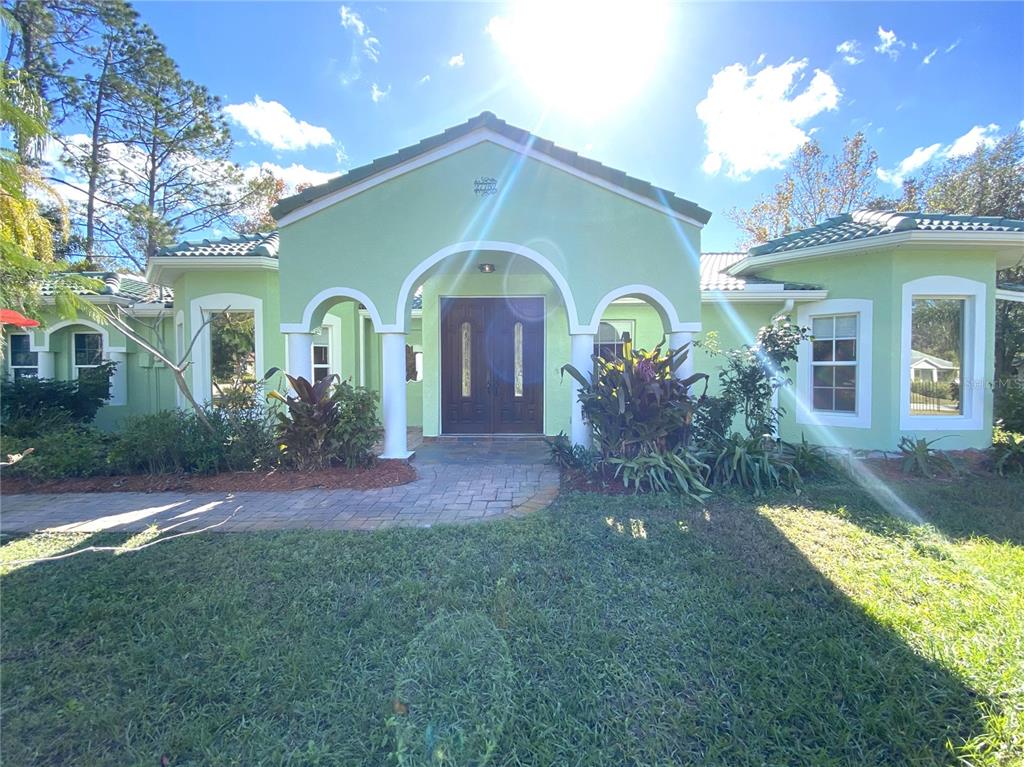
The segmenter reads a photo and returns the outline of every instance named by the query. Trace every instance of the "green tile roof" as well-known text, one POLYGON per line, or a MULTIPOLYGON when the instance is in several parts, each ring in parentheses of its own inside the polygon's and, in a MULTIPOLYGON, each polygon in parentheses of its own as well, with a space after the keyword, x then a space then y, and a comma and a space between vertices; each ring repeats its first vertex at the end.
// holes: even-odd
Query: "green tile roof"
POLYGON ((50 275, 44 279, 40 286, 41 294, 45 297, 53 297, 60 287, 67 287, 74 293, 80 295, 94 295, 109 296, 127 299, 136 302, 172 304, 173 292, 170 288, 145 281, 141 276, 125 273, 90 271, 86 272, 63 272, 50 275), (83 277, 100 284, 97 291, 80 279, 76 281, 75 277, 83 277))
POLYGON ((276 220, 313 201, 454 141, 475 130, 485 128, 493 131, 517 143, 640 196, 646 197, 704 224, 710 219, 711 213, 692 202, 678 197, 673 193, 598 162, 581 156, 575 152, 558 146, 523 129, 510 125, 490 112, 485 112, 467 121, 398 151, 351 170, 344 174, 323 184, 311 187, 298 194, 283 199, 270 210, 276 220))
POLYGON ((278 258, 279 235, 276 231, 216 240, 185 241, 163 249, 157 253, 157 257, 263 257, 278 258))
POLYGON ((752 257, 868 239, 909 231, 934 232, 1024 232, 1024 221, 994 217, 943 214, 937 213, 860 210, 833 217, 816 226, 796 231, 752 248, 748 253, 752 257))
POLYGON ((783 283, 758 277, 739 277, 728 274, 727 269, 746 257, 746 253, 740 252, 707 252, 701 254, 700 269, 701 291, 739 291, 746 290, 748 286, 765 285, 782 285, 785 290, 818 290, 819 286, 794 283, 783 283))

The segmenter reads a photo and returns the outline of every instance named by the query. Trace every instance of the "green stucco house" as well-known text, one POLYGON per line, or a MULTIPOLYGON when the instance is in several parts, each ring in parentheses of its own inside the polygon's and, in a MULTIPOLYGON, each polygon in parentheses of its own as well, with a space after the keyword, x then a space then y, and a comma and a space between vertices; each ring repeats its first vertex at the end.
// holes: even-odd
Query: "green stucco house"
MULTIPOLYGON (((279 231, 227 240, 181 243, 151 259, 145 278, 105 274, 106 289, 90 300, 122 304, 169 349, 181 354, 206 317, 225 312, 248 319, 252 330, 250 367, 260 373, 274 366, 314 379, 333 373, 381 392, 386 458, 408 457, 407 427, 420 427, 424 435, 569 433, 578 444, 588 440, 572 379, 559 373, 565 362, 589 370, 593 352, 621 344, 626 333, 647 349, 665 337, 675 347, 714 331, 722 349, 752 341, 757 329, 782 312, 813 328, 814 341, 806 343, 785 396, 781 438, 839 447, 892 450, 902 435, 949 436, 944 447, 986 447, 991 440, 994 302, 1024 297, 996 286, 996 271, 1024 259, 1024 221, 913 213, 853 212, 741 253, 701 253, 701 231, 712 213, 691 202, 485 114, 280 202, 273 211, 279 231), (942 372, 919 373, 925 359, 942 372)), ((168 369, 113 329, 81 320, 49 323, 34 331, 8 334, 8 374, 68 378, 105 357, 119 363, 101 425, 113 425, 126 414, 183 406, 168 369)), ((200 402, 216 396, 215 357, 208 325, 192 349, 191 390, 200 402)), ((681 372, 714 371, 719 363, 699 347, 681 372)))

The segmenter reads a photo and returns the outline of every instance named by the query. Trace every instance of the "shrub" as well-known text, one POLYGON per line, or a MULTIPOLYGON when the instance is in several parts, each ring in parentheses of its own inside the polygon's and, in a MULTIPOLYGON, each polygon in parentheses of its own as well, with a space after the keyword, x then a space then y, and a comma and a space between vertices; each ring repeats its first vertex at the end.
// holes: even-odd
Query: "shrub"
POLYGON ((801 442, 797 444, 780 443, 780 448, 788 452, 790 462, 801 478, 813 477, 824 478, 834 477, 836 473, 836 467, 822 447, 808 443, 805 436, 801 434, 801 442))
POLYGON ((111 469, 108 456, 112 439, 110 435, 88 426, 74 425, 56 429, 40 435, 12 439, 4 435, 2 452, 6 454, 21 453, 31 446, 35 451, 11 466, 4 469, 5 473, 25 477, 34 481, 45 481, 71 477, 89 477, 109 474, 111 469))
POLYGON ((901 470, 906 474, 915 474, 930 478, 937 472, 956 474, 956 468, 945 454, 932 448, 933 444, 944 437, 940 437, 932 440, 904 436, 899 440, 898 447, 902 455, 901 470))
POLYGON ((711 492, 705 483, 708 472, 708 466, 702 462, 687 448, 681 446, 672 451, 661 453, 653 452, 640 454, 630 457, 612 457, 608 459, 608 464, 615 467, 615 477, 621 479, 625 487, 633 487, 636 492, 669 492, 685 495, 701 502, 711 492))
POLYGON ((993 469, 1001 476, 1008 474, 1024 474, 1024 435, 996 427, 993 434, 993 445, 990 452, 993 469))
POLYGON ((1006 431, 1018 433, 1024 433, 1024 383, 1018 379, 1005 379, 996 382, 994 401, 994 416, 1006 431))
POLYGON ((342 381, 335 387, 332 396, 338 411, 339 419, 333 433, 335 457, 349 468, 371 464, 374 459, 373 449, 381 434, 381 426, 377 414, 377 396, 375 392, 362 387, 355 387, 346 381, 342 381))
POLYGON ((722 486, 734 485, 752 492, 756 496, 760 496, 772 489, 781 487, 796 488, 800 483, 800 475, 784 452, 762 437, 751 435, 745 436, 734 432, 719 445, 700 453, 700 458, 710 466, 709 480, 711 484, 722 486))
POLYGON ((693 419, 692 433, 693 441, 698 449, 711 447, 716 444, 720 444, 731 431, 736 413, 737 403, 728 397, 715 395, 705 395, 697 401, 693 419))
POLYGON ((105 362, 78 380, 64 381, 26 377, 13 380, 4 380, 2 384, 2 416, 5 429, 14 428, 17 421, 24 420, 34 421, 40 419, 44 422, 48 420, 63 417, 77 423, 87 423, 92 421, 99 410, 109 398, 110 379, 116 366, 114 362, 105 362))
POLYGON ((580 472, 586 475, 593 475, 596 471, 600 462, 600 454, 590 448, 580 445, 573 445, 569 438, 564 432, 560 432, 556 437, 543 439, 549 448, 551 462, 561 469, 580 472))
POLYGON ((276 412, 278 443, 286 459, 299 470, 322 469, 336 460, 350 467, 367 464, 373 461, 372 449, 380 435, 380 424, 376 414, 376 394, 364 388, 351 386, 348 382, 338 383, 339 377, 333 374, 314 384, 301 377, 286 376, 295 394, 284 396, 274 390, 269 397, 285 404, 285 409, 276 412))
POLYGON ((746 345, 725 354, 726 363, 719 373, 722 398, 733 404, 735 411, 743 415, 746 429, 750 436, 757 437, 773 434, 784 409, 772 403, 776 391, 788 384, 789 363, 796 361, 799 344, 810 337, 810 331, 791 322, 788 317, 775 317, 770 325, 759 328, 754 345, 746 345))
POLYGON ((270 415, 257 405, 244 408, 207 407, 203 410, 212 431, 191 411, 173 410, 129 417, 115 438, 110 457, 111 465, 121 473, 162 474, 192 472, 208 474, 223 470, 240 471, 271 465, 276 460, 276 445, 270 415))
POLYGON ((688 445, 695 401, 689 396, 689 387, 700 381, 707 383, 708 376, 700 372, 684 380, 677 379, 673 374, 690 353, 687 345, 663 354, 661 343, 651 351, 635 350, 627 342, 622 358, 605 359, 594 355, 595 371, 590 380, 570 364, 561 368, 581 384, 579 398, 585 417, 591 426, 594 438, 603 457, 629 457, 642 453, 667 452, 679 445, 688 445))

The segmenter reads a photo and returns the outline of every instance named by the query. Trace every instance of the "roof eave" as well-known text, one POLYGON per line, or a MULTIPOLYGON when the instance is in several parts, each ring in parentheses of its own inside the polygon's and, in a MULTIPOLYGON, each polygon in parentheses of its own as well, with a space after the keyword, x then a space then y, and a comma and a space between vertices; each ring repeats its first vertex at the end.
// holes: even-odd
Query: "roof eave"
POLYGON ((278 258, 266 256, 182 256, 154 256, 148 262, 145 277, 148 282, 166 285, 172 282, 176 272, 197 269, 203 270, 218 269, 262 269, 277 270, 279 265, 278 258))
POLYGON ((727 269, 725 273, 735 276, 741 276, 763 268, 796 261, 826 257, 856 251, 884 249, 906 246, 983 247, 996 247, 997 268, 1006 268, 1024 259, 1024 232, 911 231, 905 231, 842 242, 775 252, 756 256, 748 255, 727 269))

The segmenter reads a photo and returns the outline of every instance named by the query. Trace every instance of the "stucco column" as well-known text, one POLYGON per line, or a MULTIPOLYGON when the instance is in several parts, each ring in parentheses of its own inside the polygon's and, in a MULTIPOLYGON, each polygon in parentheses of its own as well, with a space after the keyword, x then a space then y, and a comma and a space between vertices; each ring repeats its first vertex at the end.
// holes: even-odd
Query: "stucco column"
MULTIPOLYGON (((584 377, 591 379, 594 373, 594 363, 593 359, 595 334, 571 334, 571 363, 584 377)), ((591 430, 584 418, 582 406, 579 402, 578 398, 581 386, 572 378, 571 397, 571 439, 573 444, 590 448, 591 442, 591 430)))
POLYGON ((688 348, 688 354, 686 359, 674 372, 675 377, 679 379, 684 379, 692 375, 694 362, 694 350, 692 346, 692 342, 693 336, 692 332, 673 332, 669 334, 669 345, 670 349, 675 350, 687 344, 691 344, 688 348))
POLYGON ((121 406, 127 404, 127 379, 128 375, 127 366, 127 353, 118 351, 110 351, 107 355, 108 360, 116 364, 110 382, 110 397, 108 404, 114 406, 121 406))
POLYGON ((405 356, 406 333, 389 332, 380 334, 382 342, 382 407, 384 430, 384 451, 380 457, 384 459, 407 459, 412 455, 407 446, 406 360, 405 356))
POLYGON ((312 363, 312 351, 313 335, 309 333, 287 333, 287 373, 295 377, 300 376, 311 382, 313 378, 312 363))
POLYGON ((55 353, 51 351, 39 351, 37 354, 37 377, 40 379, 55 379, 55 353))

